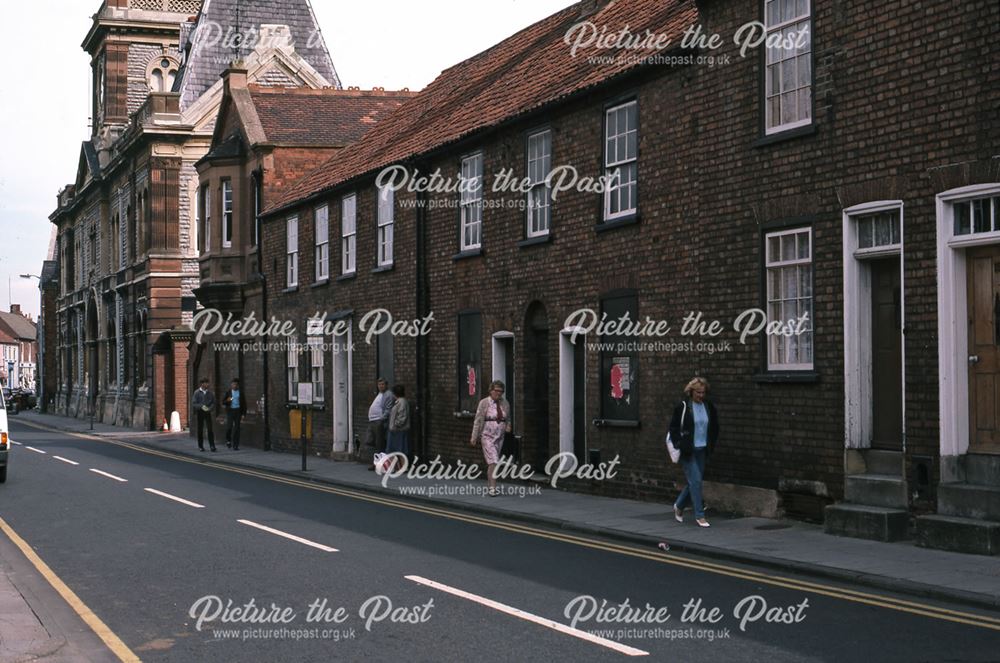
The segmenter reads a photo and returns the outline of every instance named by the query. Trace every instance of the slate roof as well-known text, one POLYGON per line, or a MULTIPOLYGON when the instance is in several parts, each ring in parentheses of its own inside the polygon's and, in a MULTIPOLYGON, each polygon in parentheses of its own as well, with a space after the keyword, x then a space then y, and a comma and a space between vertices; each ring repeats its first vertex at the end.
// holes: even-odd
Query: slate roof
POLYGON ((645 35, 647 29, 654 33, 670 35, 673 48, 679 44, 683 31, 699 19, 694 0, 620 0, 606 4, 585 0, 528 27, 487 50, 442 72, 431 84, 367 134, 347 155, 339 154, 277 198, 267 212, 271 213, 333 188, 349 180, 442 147, 512 119, 525 116, 643 66, 666 66, 640 63, 637 58, 616 56, 636 55, 634 51, 581 49, 574 56, 565 40, 568 30, 583 19, 612 35, 626 28, 634 35, 645 35), (587 60, 591 56, 614 56, 614 62, 598 64, 587 60), (585 7, 599 5, 593 13, 586 14, 585 7))
POLYGON ((417 93, 405 92, 295 88, 280 88, 249 86, 250 94, 268 143, 282 145, 342 147, 356 142, 378 122, 388 116, 404 102, 414 97, 417 93))
MULTIPOLYGON (((231 30, 241 35, 252 27, 258 30, 262 24, 276 24, 289 26, 296 51, 334 87, 340 87, 340 81, 321 33, 309 0, 205 0, 191 33, 192 41, 188 43, 183 65, 175 82, 174 91, 181 93, 180 105, 182 110, 192 105, 219 80, 222 74, 237 55, 233 47, 225 45, 226 40, 219 37, 219 27, 223 36, 231 30)), ((245 57, 252 48, 252 43, 241 52, 245 57)))
POLYGON ((37 337, 36 325, 19 314, 0 312, 0 326, 7 331, 9 335, 17 339, 34 341, 37 337))

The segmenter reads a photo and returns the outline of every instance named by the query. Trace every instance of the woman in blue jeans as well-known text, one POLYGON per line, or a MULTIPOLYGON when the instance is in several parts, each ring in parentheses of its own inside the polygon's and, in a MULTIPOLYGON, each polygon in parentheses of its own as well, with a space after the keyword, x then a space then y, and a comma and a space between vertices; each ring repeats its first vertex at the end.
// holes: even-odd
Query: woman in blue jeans
POLYGON ((697 525, 706 528, 710 526, 705 518, 702 491, 702 483, 707 457, 712 454, 719 435, 718 414, 714 405, 705 398, 710 385, 704 378, 695 377, 686 386, 684 390, 686 398, 675 407, 670 424, 670 435, 681 454, 680 460, 688 483, 673 505, 675 518, 679 522, 683 522, 683 512, 688 502, 692 502, 697 525))

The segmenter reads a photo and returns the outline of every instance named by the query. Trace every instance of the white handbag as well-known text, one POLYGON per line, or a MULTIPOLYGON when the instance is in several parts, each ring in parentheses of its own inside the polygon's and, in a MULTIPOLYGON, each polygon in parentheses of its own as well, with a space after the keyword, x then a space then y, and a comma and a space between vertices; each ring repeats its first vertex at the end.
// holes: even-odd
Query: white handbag
MULTIPOLYGON (((666 444, 670 458, 673 463, 678 463, 680 459, 681 453, 679 449, 674 444, 668 431, 666 438, 666 444)), ((681 426, 683 426, 683 422, 686 415, 686 401, 685 399, 681 421, 681 426)))

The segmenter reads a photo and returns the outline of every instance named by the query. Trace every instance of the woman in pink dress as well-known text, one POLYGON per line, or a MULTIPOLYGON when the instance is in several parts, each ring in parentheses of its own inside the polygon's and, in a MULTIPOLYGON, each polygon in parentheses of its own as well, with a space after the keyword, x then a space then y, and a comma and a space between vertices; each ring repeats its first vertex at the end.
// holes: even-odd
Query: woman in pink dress
POLYGON ((495 470, 500 457, 505 434, 511 432, 509 403, 503 396, 505 389, 504 383, 500 381, 494 381, 490 387, 490 395, 479 403, 475 417, 471 440, 471 447, 481 442, 483 454, 488 467, 488 477, 489 495, 494 496, 498 494, 496 487, 495 470))

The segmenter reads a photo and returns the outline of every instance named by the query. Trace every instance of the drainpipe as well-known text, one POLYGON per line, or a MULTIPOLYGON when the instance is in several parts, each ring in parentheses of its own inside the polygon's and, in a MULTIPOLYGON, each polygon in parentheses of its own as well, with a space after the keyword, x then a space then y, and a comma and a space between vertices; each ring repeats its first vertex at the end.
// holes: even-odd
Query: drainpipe
MULTIPOLYGON (((264 405, 263 409, 264 437, 263 443, 265 451, 271 451, 270 411, 269 376, 269 335, 265 335, 263 349, 263 369, 264 405)), ((263 266, 263 241, 260 215, 255 216, 257 244, 257 277, 261 283, 262 289, 262 316, 265 323, 269 320, 268 310, 267 281, 263 266)), ((259 203, 255 212, 263 209, 263 171, 258 169, 255 184, 258 190, 253 193, 258 196, 259 203)))
MULTIPOLYGON (((428 199, 427 191, 421 189, 417 194, 416 224, 416 310, 418 319, 425 319, 429 313, 428 264, 426 252, 427 241, 426 236, 427 229, 426 210, 428 199)), ((419 427, 420 433, 419 456, 427 458, 429 427, 428 417, 429 411, 428 403, 429 383, 427 355, 428 351, 428 343, 426 335, 419 335, 416 341, 416 364, 418 385, 417 396, 417 407, 419 414, 419 427)))

